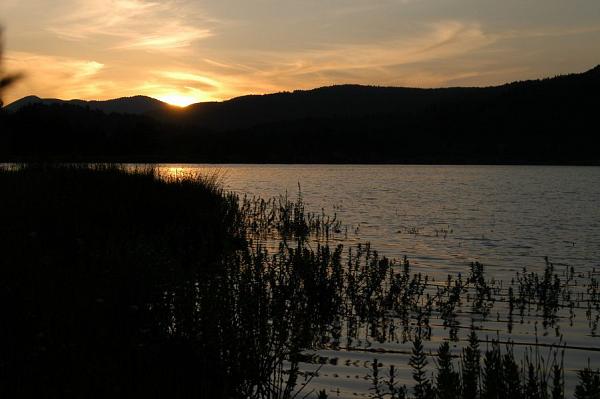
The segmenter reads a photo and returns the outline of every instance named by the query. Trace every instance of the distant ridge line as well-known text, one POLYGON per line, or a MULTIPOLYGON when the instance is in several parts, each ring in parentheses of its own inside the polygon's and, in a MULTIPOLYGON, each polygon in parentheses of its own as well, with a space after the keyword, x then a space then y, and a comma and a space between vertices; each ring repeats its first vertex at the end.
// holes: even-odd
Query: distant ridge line
MULTIPOLYGON (((426 92, 452 90, 482 90, 498 88, 534 82, 542 82, 556 79, 590 75, 600 75, 600 63, 589 70, 579 73, 575 73, 559 74, 554 76, 535 79, 519 80, 498 85, 482 86, 455 86, 428 88, 424 88, 400 86, 367 85, 350 83, 324 86, 308 89, 297 89, 289 91, 286 90, 277 92, 258 94, 247 94, 220 101, 197 102, 181 108, 183 109, 192 108, 206 104, 222 104, 230 102, 237 102, 249 99, 285 95, 299 95, 331 91, 348 90, 387 90, 391 91, 400 90, 408 90, 416 92, 426 92)), ((106 100, 88 100, 74 99, 66 100, 55 98, 44 98, 34 95, 29 95, 4 106, 8 112, 13 112, 24 106, 37 103, 50 104, 56 104, 97 105, 101 111, 105 103, 109 109, 111 104, 118 102, 139 101, 149 104, 153 104, 157 107, 172 107, 170 104, 150 96, 140 95, 124 96, 106 100)), ((132 108, 131 113, 140 114, 147 111, 138 111, 132 108)))
POLYGON ((355 85, 330 86, 311 90, 241 97, 222 102, 199 103, 183 108, 169 106, 158 100, 141 96, 98 102, 47 100, 30 97, 13 106, 15 112, 0 112, 0 160, 10 161, 35 160, 204 163, 447 164, 505 164, 600 165, 600 154, 597 149, 598 94, 600 90, 600 66, 586 72, 485 88, 451 88, 435 89, 383 88, 355 85))

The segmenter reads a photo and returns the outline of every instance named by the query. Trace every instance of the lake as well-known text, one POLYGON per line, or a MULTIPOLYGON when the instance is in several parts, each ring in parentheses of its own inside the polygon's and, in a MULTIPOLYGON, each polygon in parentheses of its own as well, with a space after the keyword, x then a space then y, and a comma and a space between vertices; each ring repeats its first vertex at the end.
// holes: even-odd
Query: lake
POLYGON ((371 242, 374 248, 391 257, 408 256, 415 266, 444 273, 454 273, 473 261, 481 261, 493 275, 501 275, 506 271, 543 267, 543 257, 548 256, 554 263, 567 263, 574 266, 600 266, 600 168, 525 166, 440 166, 304 165, 171 165, 162 167, 170 173, 221 171, 226 188, 237 193, 267 197, 286 195, 294 198, 300 189, 309 211, 335 214, 348 228, 349 242, 371 242))
MULTIPOLYGON (((242 195, 269 197, 284 195, 295 198, 300 191, 309 211, 337 216, 344 226, 337 240, 347 245, 368 242, 383 255, 394 258, 408 257, 414 269, 443 280, 448 274, 468 274, 470 262, 478 261, 484 265, 486 278, 499 281, 498 292, 511 285, 517 272, 527 271, 543 272, 548 257, 559 273, 567 273, 572 266, 582 283, 597 277, 600 270, 600 167, 502 166, 301 165, 160 165, 161 171, 170 175, 220 172, 227 189, 242 195)), ((590 357, 592 365, 600 366, 599 340, 594 327, 594 312, 587 318, 584 297, 570 311, 562 307, 556 327, 542 327, 537 314, 526 314, 515 319, 514 326, 508 329, 502 301, 497 302, 488 320, 478 320, 480 339, 492 338, 524 344, 542 344, 544 354, 551 345, 565 345, 565 367, 567 371, 567 389, 572 390, 575 379, 573 370, 585 367, 590 357)), ((385 364, 396 364, 405 371, 411 345, 400 340, 377 342, 366 333, 364 339, 344 348, 318 351, 317 355, 327 360, 312 385, 318 388, 324 387, 335 397, 368 396, 369 361, 376 357, 385 364)), ((432 338, 425 347, 433 351, 448 334, 440 323, 434 324, 432 338)), ((458 355, 467 334, 461 331, 453 349, 458 355)), ((463 326, 471 324, 471 315, 465 311, 459 315, 463 326)), ((587 291, 582 285, 572 289, 582 295, 587 291)), ((406 373, 401 380, 411 385, 410 374, 406 373)))

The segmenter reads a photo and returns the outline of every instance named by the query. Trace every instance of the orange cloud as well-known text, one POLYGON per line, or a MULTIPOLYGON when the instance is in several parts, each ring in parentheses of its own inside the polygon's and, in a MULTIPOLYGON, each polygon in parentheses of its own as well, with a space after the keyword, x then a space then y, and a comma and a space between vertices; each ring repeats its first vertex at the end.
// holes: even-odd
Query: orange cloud
POLYGON ((6 56, 7 69, 21 72, 25 76, 7 93, 7 102, 35 93, 40 93, 46 97, 75 98, 93 98, 102 94, 107 90, 113 88, 109 82, 96 79, 97 74, 103 69, 104 65, 96 61, 75 59, 64 57, 47 56, 24 52, 9 52, 6 56))
POLYGON ((28 72, 28 76, 8 96, 13 99, 22 95, 35 94, 46 97, 97 99, 143 94, 183 104, 192 101, 222 100, 245 94, 256 94, 347 83, 428 87, 466 84, 483 85, 546 75, 555 71, 541 60, 547 57, 564 57, 563 71, 573 71, 597 55, 597 51, 580 43, 593 43, 600 30, 595 22, 549 26, 540 24, 499 26, 490 22, 492 15, 431 12, 421 19, 411 16, 431 6, 420 0, 384 0, 375 2, 358 0, 307 1, 301 5, 291 1, 266 0, 250 4, 244 0, 235 0, 224 5, 222 1, 206 0, 201 3, 191 0, 56 0, 51 7, 29 0, 2 0, 0 4, 0 13, 22 23, 12 23, 8 44, 16 43, 11 56, 11 70, 28 72), (579 53, 580 62, 562 55, 569 46, 579 53), (11 32, 17 32, 15 42, 11 32))
POLYGON ((77 1, 71 10, 63 16, 52 22, 49 30, 60 37, 71 40, 85 40, 95 37, 105 37, 112 43, 111 48, 118 49, 167 50, 186 48, 190 46, 194 41, 206 38, 211 36, 211 31, 207 28, 199 28, 190 21, 190 14, 183 12, 176 7, 174 1, 164 1, 158 2, 138 0, 89 0, 85 1, 77 1))

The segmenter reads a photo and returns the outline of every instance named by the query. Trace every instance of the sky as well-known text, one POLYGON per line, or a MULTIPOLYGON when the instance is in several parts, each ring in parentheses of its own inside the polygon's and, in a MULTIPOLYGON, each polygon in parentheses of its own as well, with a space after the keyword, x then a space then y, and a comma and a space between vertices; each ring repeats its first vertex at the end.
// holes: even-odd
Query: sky
POLYGON ((247 94, 259 94, 347 83, 388 86, 435 87, 460 86, 485 86, 587 70, 600 63, 600 0, 0 0, 0 22, 5 28, 5 70, 25 72, 25 78, 3 95, 8 103, 29 94, 47 98, 99 100, 136 95, 146 95, 180 105, 203 101, 219 101, 247 94))

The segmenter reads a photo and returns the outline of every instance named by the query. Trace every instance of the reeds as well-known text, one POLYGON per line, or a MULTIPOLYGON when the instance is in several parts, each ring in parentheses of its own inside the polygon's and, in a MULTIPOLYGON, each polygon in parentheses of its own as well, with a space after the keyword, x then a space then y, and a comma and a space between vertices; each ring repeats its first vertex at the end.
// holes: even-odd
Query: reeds
MULTIPOLYGON (((577 274, 570 267, 559 268, 547 260, 541 274, 524 270, 507 282, 487 278, 483 264, 473 263, 465 277, 460 273, 441 280, 413 271, 408 259, 389 260, 366 244, 345 248, 341 242, 345 228, 337 218, 308 213, 301 192, 293 202, 286 197, 267 200, 237 196, 223 191, 217 177, 164 178, 151 169, 134 170, 107 165, 62 167, 41 165, 0 169, 2 275, 0 304, 4 320, 0 329, 0 343, 4 359, 0 363, 0 393, 10 396, 51 392, 51 396, 75 396, 162 395, 172 397, 232 397, 264 399, 327 395, 311 391, 307 383, 318 374, 303 371, 306 350, 332 349, 357 350, 379 342, 412 343, 411 365, 415 384, 410 391, 398 383, 400 370, 389 364, 386 373, 376 360, 372 367, 373 397, 399 398, 455 397, 563 397, 565 390, 561 324, 584 312, 592 335, 596 332, 600 310, 600 291, 595 271, 577 274), (538 318, 543 332, 555 331, 560 340, 542 357, 537 339, 516 359, 513 343, 479 339, 475 331, 495 313, 497 323, 504 319, 508 333, 526 318, 538 318), (432 339, 434 327, 448 332, 435 357, 436 376, 427 371, 432 356, 422 345, 432 339), (459 362, 455 362, 448 341, 463 347, 459 362), (458 333, 466 327, 468 342, 458 333), (450 381, 461 382, 454 391, 450 381)), ((594 392, 597 375, 589 368, 580 373, 580 396, 594 392)))
MULTIPOLYGON (((413 398, 483 398, 498 399, 521 398, 544 398, 561 399, 565 397, 564 388, 564 369, 561 361, 557 361, 559 349, 551 351, 550 356, 546 361, 538 356, 534 359, 529 354, 523 358, 520 366, 515 358, 511 344, 507 344, 503 351, 498 341, 492 341, 491 347, 482 353, 479 347, 479 342, 476 334, 471 332, 468 345, 463 352, 458 362, 459 368, 455 369, 454 357, 451 353, 448 342, 443 342, 434 357, 436 361, 435 377, 429 378, 427 368, 428 362, 420 338, 415 340, 409 362, 415 383, 412 388, 413 398)), ((372 364, 372 371, 370 375, 372 398, 404 398, 408 396, 408 389, 404 386, 400 389, 395 384, 389 385, 396 377, 394 365, 389 366, 390 377, 386 380, 382 375, 383 365, 375 359, 372 364)), ((588 367, 578 372, 579 380, 575 393, 575 397, 591 398, 600 391, 600 375, 588 367)))

